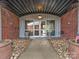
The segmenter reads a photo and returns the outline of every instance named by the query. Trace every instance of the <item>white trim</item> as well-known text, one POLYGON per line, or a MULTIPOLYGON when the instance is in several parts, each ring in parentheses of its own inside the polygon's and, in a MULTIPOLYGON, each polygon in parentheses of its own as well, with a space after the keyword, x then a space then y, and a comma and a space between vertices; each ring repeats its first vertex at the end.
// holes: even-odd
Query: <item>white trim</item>
POLYGON ((2 40, 2 24, 1 13, 1 4, 0 6, 0 40, 2 40))
POLYGON ((61 35, 61 19, 59 18, 60 19, 56 19, 55 22, 55 35, 56 37, 60 37, 61 35))
MULTIPOLYGON (((53 37, 60 37, 61 35, 61 21, 60 17, 56 16, 51 16, 47 17, 45 19, 39 20, 38 20, 40 23, 41 25, 41 21, 51 20, 55 20, 55 36, 50 36, 53 37)), ((25 36, 25 20, 29 20, 27 19, 29 18, 26 19, 26 16, 24 16, 20 18, 20 37, 23 38, 28 37, 28 36, 25 36)), ((48 36, 39 36, 41 35, 41 34, 40 30, 39 33, 40 35, 38 36, 30 36, 30 37, 50 37, 48 36)), ((29 19, 35 21, 36 19, 35 20, 33 19, 29 19)), ((33 24, 33 28, 34 30, 34 26, 33 24)), ((33 34, 34 35, 34 31, 33 34)), ((46 22, 45 21, 45 23, 46 23, 46 22)))
POLYGON ((79 34, 79 6, 78 9, 78 30, 77 34, 79 34))
POLYGON ((20 22, 19 26, 20 24, 19 31, 19 37, 21 38, 25 38, 25 17, 21 17, 23 18, 20 18, 20 21, 19 24, 20 22))

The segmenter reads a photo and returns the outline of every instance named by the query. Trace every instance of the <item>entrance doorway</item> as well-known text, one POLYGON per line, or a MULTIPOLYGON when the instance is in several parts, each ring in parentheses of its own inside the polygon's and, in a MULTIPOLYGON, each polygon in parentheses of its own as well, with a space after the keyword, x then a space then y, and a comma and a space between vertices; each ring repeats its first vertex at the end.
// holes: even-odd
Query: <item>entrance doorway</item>
POLYGON ((55 20, 39 20, 41 21, 37 20, 26 20, 25 22, 25 26, 26 38, 28 36, 27 33, 28 33, 31 38, 32 36, 35 37, 44 37, 51 36, 55 36, 55 20))
POLYGON ((37 38, 42 37, 40 38, 44 37, 48 38, 49 36, 52 37, 60 37, 61 35, 61 21, 60 17, 52 15, 44 14, 40 14, 42 15, 42 19, 37 18, 38 16, 38 14, 34 14, 30 15, 24 16, 20 18, 20 28, 19 26, 20 30, 19 37, 22 38, 27 38, 28 37, 33 38, 37 38))

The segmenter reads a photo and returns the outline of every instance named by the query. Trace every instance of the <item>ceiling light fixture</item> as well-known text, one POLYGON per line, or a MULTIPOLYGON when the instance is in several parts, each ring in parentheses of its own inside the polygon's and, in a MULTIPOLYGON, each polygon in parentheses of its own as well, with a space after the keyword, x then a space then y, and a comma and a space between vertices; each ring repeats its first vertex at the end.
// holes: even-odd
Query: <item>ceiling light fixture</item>
POLYGON ((38 15, 38 19, 41 19, 43 17, 40 15, 38 15))

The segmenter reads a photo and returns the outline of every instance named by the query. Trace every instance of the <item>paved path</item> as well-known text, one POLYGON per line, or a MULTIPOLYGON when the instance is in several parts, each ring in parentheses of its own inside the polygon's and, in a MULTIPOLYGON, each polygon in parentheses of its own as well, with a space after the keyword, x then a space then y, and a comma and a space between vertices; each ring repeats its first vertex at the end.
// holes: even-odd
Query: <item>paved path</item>
POLYGON ((40 40, 32 40, 32 41, 30 45, 26 50, 19 58, 20 59, 59 59, 59 57, 55 51, 53 50, 48 41, 49 40, 45 40, 44 39, 40 40))

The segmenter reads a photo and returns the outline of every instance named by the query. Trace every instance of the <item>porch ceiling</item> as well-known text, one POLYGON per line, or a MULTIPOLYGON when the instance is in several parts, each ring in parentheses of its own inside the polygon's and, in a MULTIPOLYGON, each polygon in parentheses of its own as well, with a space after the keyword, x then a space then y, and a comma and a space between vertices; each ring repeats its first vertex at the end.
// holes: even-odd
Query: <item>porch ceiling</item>
POLYGON ((11 9, 13 9, 11 10, 15 12, 13 13, 15 13, 19 16, 21 16, 33 13, 46 13, 55 15, 60 16, 61 16, 65 13, 66 13, 68 8, 72 3, 76 1, 77 0, 0 0, 1 1, 2 1, 11 9))

